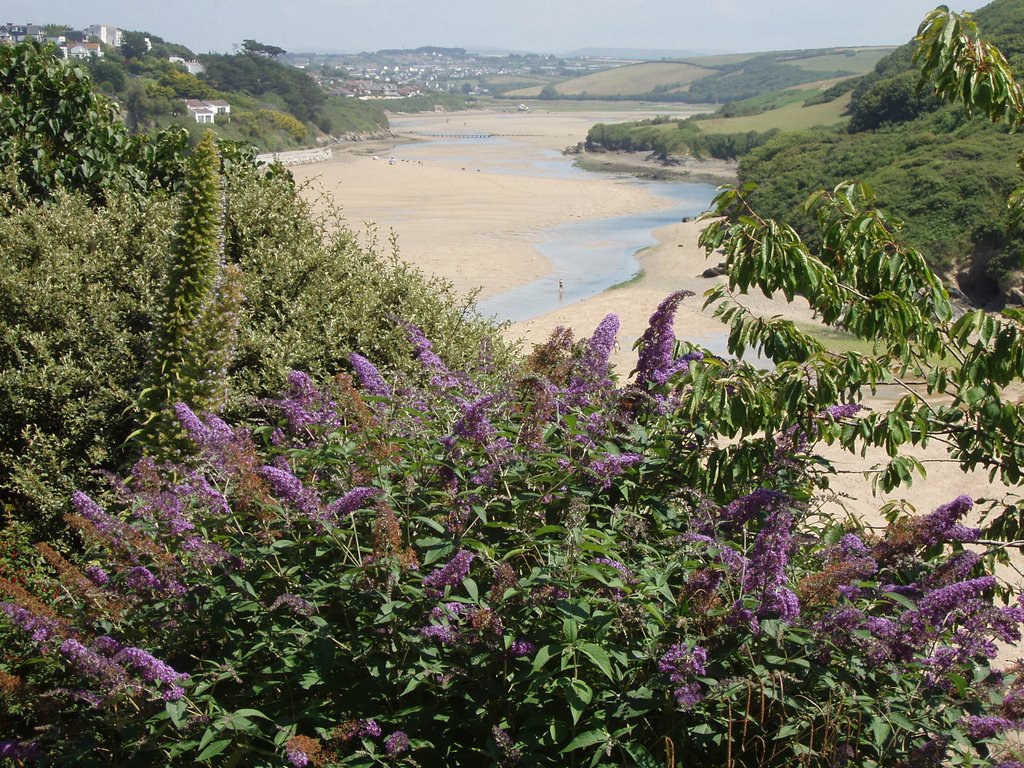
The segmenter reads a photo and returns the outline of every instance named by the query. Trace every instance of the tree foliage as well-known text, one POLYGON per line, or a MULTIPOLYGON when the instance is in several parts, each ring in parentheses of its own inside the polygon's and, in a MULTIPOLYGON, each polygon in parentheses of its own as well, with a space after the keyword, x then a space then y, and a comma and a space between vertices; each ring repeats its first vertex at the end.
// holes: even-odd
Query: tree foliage
POLYGON ((152 189, 175 189, 180 182, 182 169, 180 162, 186 145, 185 133, 171 128, 152 137, 130 136, 112 104, 94 91, 86 68, 59 60, 52 49, 33 43, 0 47, 0 163, 7 169, 2 191, 11 206, 21 200, 44 200, 60 189, 83 191, 98 203, 108 190, 146 191, 152 189))
POLYGON ((304 121, 314 121, 326 101, 326 95, 316 82, 299 69, 276 62, 271 57, 250 53, 233 55, 211 55, 204 57, 207 81, 220 90, 239 91, 258 97, 272 94, 280 98, 292 114, 304 121))
MULTIPOLYGON (((728 284, 707 296, 731 328, 730 349, 756 348, 775 364, 767 371, 678 342, 672 324, 685 290, 667 297, 649 320, 631 382, 620 386, 608 366, 619 322, 611 315, 582 343, 562 328, 518 367, 495 370, 489 348, 469 342, 480 325, 416 289, 393 264, 371 263, 381 282, 341 293, 321 275, 354 240, 352 234, 312 218, 280 170, 265 173, 223 147, 225 259, 241 264, 252 315, 239 325, 238 380, 262 370, 247 355, 292 353, 303 339, 318 380, 296 370, 258 423, 245 429, 178 403, 174 412, 196 451, 184 464, 142 460, 112 485, 109 506, 76 491, 68 521, 86 546, 70 558, 43 543, 14 580, 0 559, 0 696, 5 704, 3 757, 67 764, 180 765, 612 765, 779 766, 1011 766, 1021 755, 1001 735, 1024 726, 1024 684, 1019 665, 1000 668, 996 644, 1021 642, 1024 601, 999 604, 1007 589, 993 573, 1005 547, 1020 545, 1022 513, 1003 503, 982 529, 967 524, 973 501, 961 495, 925 515, 891 514, 885 527, 824 514, 815 494, 828 484, 816 445, 884 446, 891 459, 878 481, 887 489, 908 481, 921 464, 902 453, 906 445, 940 441, 962 467, 984 466, 1010 484, 1020 484, 1024 447, 1024 407, 1005 393, 1024 376, 1024 312, 955 314, 944 286, 863 184, 848 182, 810 196, 804 210, 816 233, 809 244, 793 226, 759 215, 747 188, 722 190, 701 243, 727 256, 728 284), (804 297, 825 322, 872 343, 873 352, 835 355, 784 318, 756 318, 728 294, 752 290, 804 297), (856 400, 883 379, 905 385, 907 394, 889 410, 863 413, 856 400), (351 308, 363 325, 332 322, 323 308, 363 301, 351 308)), ((188 318, 210 286, 218 172, 211 144, 193 161, 182 214, 174 260, 187 285, 166 295, 188 318)), ((986 56, 938 72, 937 88, 1011 122, 1019 118, 1009 72, 987 81, 986 56)), ((60 193, 38 218, 60 223, 58 208, 82 199, 60 193)), ((928 21, 946 29, 960 17, 943 10, 928 21)), ((40 332, 25 347, 36 351, 52 338, 40 332)), ((36 268, 42 255, 30 249, 23 261, 36 268)))
POLYGON ((47 165, 10 166, 0 184, 6 214, 0 222, 3 307, 0 311, 1 402, 0 492, 5 509, 49 535, 58 535, 61 510, 74 487, 96 488, 95 468, 114 470, 137 457, 139 446, 125 442, 140 423, 164 407, 151 402, 135 410, 143 388, 162 386, 176 398, 197 396, 196 407, 207 409, 222 398, 214 393, 227 383, 226 412, 239 417, 251 412, 255 402, 280 390, 289 369, 300 366, 326 378, 338 372, 352 348, 371 349, 382 363, 402 360, 403 337, 388 317, 397 307, 443 339, 442 348, 457 361, 488 339, 499 367, 507 363, 507 351, 492 327, 444 281, 430 279, 400 261, 394 251, 349 229, 337 207, 321 205, 317 214, 299 196, 287 171, 255 167, 251 150, 221 141, 211 170, 223 183, 205 196, 223 211, 223 228, 206 223, 201 237, 207 247, 202 287, 188 279, 196 244, 186 205, 172 194, 183 184, 186 146, 130 137, 109 111, 100 110, 87 82, 40 48, 0 48, 19 67, 16 83, 39 100, 3 100, 4 118, 20 125, 5 147, 26 149, 31 139, 57 168, 73 168, 83 152, 97 158, 99 151, 88 143, 93 133, 118 135, 148 163, 140 168, 132 151, 105 155, 106 175, 86 183, 74 174, 51 174, 47 165), (228 358, 211 365, 212 342, 221 337, 218 324, 231 313, 210 311, 218 296, 228 300, 237 280, 246 299, 238 313, 235 337, 228 358), (84 140, 71 146, 49 142, 31 127, 54 118, 42 97, 45 86, 65 95, 61 115, 84 140), (187 315, 172 306, 177 291, 192 291, 187 315), (179 321, 166 340, 156 336, 170 316, 179 321), (224 280, 219 260, 241 277, 224 280), (159 183, 145 183, 144 170, 159 183))
MULTIPOLYGON (((902 455, 902 446, 940 441, 963 469, 983 468, 1013 487, 1021 482, 1024 453, 1024 410, 1006 391, 1024 377, 1024 312, 1007 310, 998 318, 977 309, 954 318, 945 289, 929 269, 920 251, 899 242, 898 229, 875 204, 873 193, 863 185, 843 183, 831 193, 814 193, 805 208, 816 224, 815 248, 807 245, 792 227, 758 215, 748 202, 751 187, 720 193, 713 212, 722 217, 704 230, 702 244, 727 253, 729 285, 710 294, 709 301, 725 298, 727 290, 777 292, 805 298, 825 322, 875 344, 875 355, 831 355, 783 319, 767 323, 754 319, 736 303, 727 300, 717 311, 731 322, 730 347, 738 352, 749 346, 760 349, 779 364, 800 363, 815 380, 833 382, 840 398, 853 397, 890 376, 906 384, 906 393, 889 412, 877 412, 835 435, 850 451, 866 445, 884 446, 892 461, 879 480, 887 490, 912 478, 908 468, 921 466, 902 455), (909 382, 922 382, 928 395, 910 386, 909 382)), ((994 118, 1017 124, 1022 117, 1019 88, 1008 69, 991 66, 1003 58, 991 48, 975 45, 976 56, 958 56, 975 32, 961 17, 942 8, 929 16, 920 29, 925 74, 934 76, 936 92, 963 101, 994 118)), ((1024 531, 1024 516, 1012 505, 1000 511, 990 528, 1001 537, 1015 538, 1024 531)))
MULTIPOLYGON (((832 189, 845 179, 856 178, 874 187, 880 205, 905 222, 904 236, 923 251, 932 267, 950 281, 957 280, 965 293, 979 305, 1000 305, 1007 297, 1007 289, 1018 284, 1023 243, 1006 218, 1005 199, 1018 183, 1019 175, 1014 159, 1020 147, 1008 121, 997 124, 969 117, 962 108, 939 105, 957 89, 974 88, 964 78, 972 58, 985 66, 985 73, 976 70, 973 113, 991 115, 982 103, 996 95, 982 90, 1007 79, 1006 60, 990 58, 992 49, 977 38, 973 19, 943 16, 941 9, 921 26, 921 47, 907 44, 879 62, 874 73, 857 80, 852 95, 850 131, 828 130, 780 136, 740 158, 740 181, 758 184, 752 200, 761 213, 793 222, 808 237, 814 226, 801 210, 804 199, 816 188, 832 189), (930 75, 940 75, 948 89, 939 98, 920 83, 920 73, 915 70, 915 52, 930 75)), ((1024 53, 1021 23, 1024 5, 1020 0, 997 0, 974 14, 980 29, 989 30, 1010 61, 1024 53)))

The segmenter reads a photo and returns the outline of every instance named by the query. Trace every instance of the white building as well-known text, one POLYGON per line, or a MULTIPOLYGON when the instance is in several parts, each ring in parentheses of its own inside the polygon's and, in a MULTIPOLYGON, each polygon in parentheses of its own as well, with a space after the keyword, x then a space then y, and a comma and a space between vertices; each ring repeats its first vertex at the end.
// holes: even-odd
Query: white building
POLYGON ((99 43, 80 42, 67 46, 66 50, 67 52, 66 57, 77 59, 102 58, 104 54, 99 43))
POLYGON ((123 32, 118 28, 105 25, 93 25, 83 30, 85 33, 96 38, 105 45, 116 47, 120 47, 123 42, 123 32))
POLYGON ((193 116, 196 122, 202 124, 213 124, 217 115, 230 115, 230 106, 226 101, 220 100, 185 99, 185 102, 189 111, 193 116))
POLYGON ((199 62, 195 61, 189 61, 177 56, 170 56, 168 60, 172 63, 178 63, 185 67, 188 72, 193 75, 198 75, 205 72, 205 66, 199 62))

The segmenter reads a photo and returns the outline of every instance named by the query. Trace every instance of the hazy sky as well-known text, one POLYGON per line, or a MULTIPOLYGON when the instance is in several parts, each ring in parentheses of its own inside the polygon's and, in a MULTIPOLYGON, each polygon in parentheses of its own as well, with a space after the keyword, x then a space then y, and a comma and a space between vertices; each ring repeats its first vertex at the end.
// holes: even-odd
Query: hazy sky
MULTIPOLYGON (((250 38, 295 52, 314 50, 360 51, 428 45, 497 48, 544 53, 558 53, 586 47, 605 47, 739 52, 855 45, 898 44, 910 40, 923 16, 940 2, 934 0, 611 0, 351 0, 4 0, 1 22, 66 23, 78 28, 96 23, 149 32, 198 52, 230 52, 233 45, 250 38)), ((949 3, 956 10, 975 10, 986 2, 972 0, 965 4, 949 3)))

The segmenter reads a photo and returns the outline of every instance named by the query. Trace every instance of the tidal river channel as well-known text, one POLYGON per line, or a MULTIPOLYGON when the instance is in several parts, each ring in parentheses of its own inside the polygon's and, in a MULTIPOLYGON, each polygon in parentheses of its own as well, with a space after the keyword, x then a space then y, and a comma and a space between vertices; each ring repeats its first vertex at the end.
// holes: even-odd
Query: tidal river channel
MULTIPOLYGON (((533 245, 550 263, 552 272, 536 280, 477 301, 480 311, 501 321, 524 321, 561 307, 596 295, 635 276, 640 268, 636 255, 638 251, 655 244, 654 230, 698 215, 707 209, 715 192, 715 186, 707 183, 646 181, 621 176, 618 183, 640 186, 652 194, 670 200, 672 205, 650 212, 567 223, 539 232, 533 245)), ((400 161, 425 162, 433 160, 438 148, 464 148, 465 153, 446 154, 446 162, 463 162, 469 167, 492 173, 522 173, 522 165, 502 165, 501 154, 486 151, 510 140, 499 137, 450 137, 442 140, 396 147, 392 155, 400 161)), ((535 175, 563 178, 582 178, 593 174, 575 167, 572 157, 546 149, 538 154, 529 171, 535 175)))

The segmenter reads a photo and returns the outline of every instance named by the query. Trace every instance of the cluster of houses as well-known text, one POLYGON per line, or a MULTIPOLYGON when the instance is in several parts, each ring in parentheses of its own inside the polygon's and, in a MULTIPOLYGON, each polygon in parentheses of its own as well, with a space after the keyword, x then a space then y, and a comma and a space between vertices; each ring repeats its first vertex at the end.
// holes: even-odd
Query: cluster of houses
MULTIPOLYGON (((6 23, 0 25, 0 44, 16 44, 29 40, 53 44, 65 59, 103 58, 103 46, 120 47, 123 42, 123 30, 107 25, 93 25, 84 29, 53 34, 43 25, 6 23)), ((186 99, 186 106, 197 123, 206 124, 214 123, 217 116, 230 115, 230 106, 226 101, 186 99)), ((201 63, 171 55, 169 61, 182 65, 190 74, 197 75, 206 71, 201 63)))
POLYGON ((15 44, 29 40, 54 44, 61 55, 70 59, 80 59, 99 58, 104 55, 102 45, 120 46, 122 42, 122 30, 106 25, 93 25, 82 30, 77 30, 54 34, 48 31, 46 27, 29 23, 25 24, 6 23, 0 25, 0 44, 15 44))

